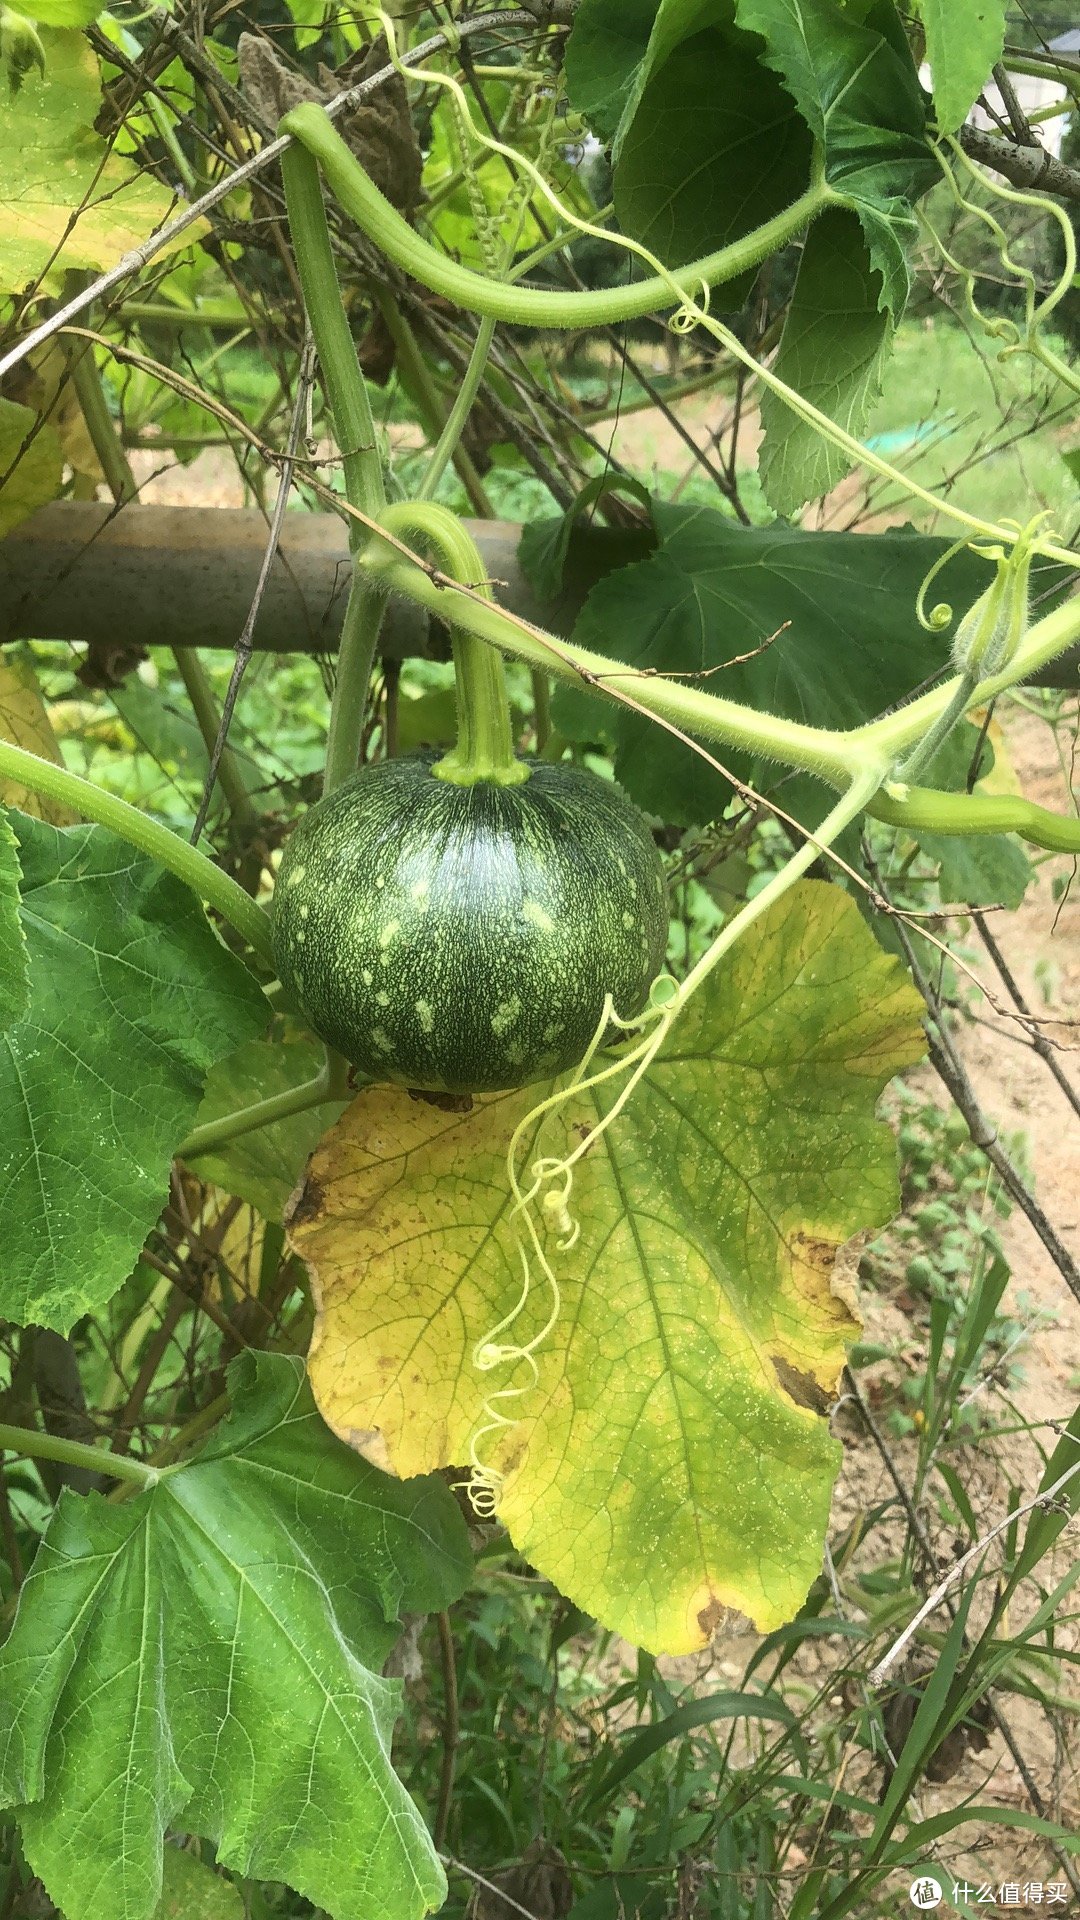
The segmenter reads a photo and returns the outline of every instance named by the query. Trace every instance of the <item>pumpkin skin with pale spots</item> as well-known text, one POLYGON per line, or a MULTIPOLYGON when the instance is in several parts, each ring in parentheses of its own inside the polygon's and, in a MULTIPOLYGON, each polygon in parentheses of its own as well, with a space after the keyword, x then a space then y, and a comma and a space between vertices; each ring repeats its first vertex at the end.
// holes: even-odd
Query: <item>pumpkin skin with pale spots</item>
POLYGON ((273 904, 273 937, 278 976, 318 1035, 369 1077, 422 1090, 463 1093, 509 1090, 576 1066, 594 1035, 608 992, 621 1018, 640 1013, 666 953, 668 913, 663 867, 647 823, 619 787, 581 768, 535 762, 521 785, 454 785, 433 774, 434 755, 371 764, 304 815, 284 849, 273 904))

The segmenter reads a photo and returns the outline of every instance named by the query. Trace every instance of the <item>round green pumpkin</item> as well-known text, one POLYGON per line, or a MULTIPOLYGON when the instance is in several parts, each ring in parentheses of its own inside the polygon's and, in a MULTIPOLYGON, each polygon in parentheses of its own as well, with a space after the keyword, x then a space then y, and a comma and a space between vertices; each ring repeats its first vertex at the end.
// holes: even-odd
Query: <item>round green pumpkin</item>
POLYGON ((619 788, 582 769, 534 762, 522 785, 456 785, 433 775, 431 755, 372 764, 304 815, 284 849, 273 905, 273 937, 278 974, 319 1036, 371 1077, 423 1090, 477 1093, 518 1087, 574 1066, 586 1052, 609 992, 620 1017, 639 1013, 664 959, 668 907, 662 865, 647 823, 619 788))

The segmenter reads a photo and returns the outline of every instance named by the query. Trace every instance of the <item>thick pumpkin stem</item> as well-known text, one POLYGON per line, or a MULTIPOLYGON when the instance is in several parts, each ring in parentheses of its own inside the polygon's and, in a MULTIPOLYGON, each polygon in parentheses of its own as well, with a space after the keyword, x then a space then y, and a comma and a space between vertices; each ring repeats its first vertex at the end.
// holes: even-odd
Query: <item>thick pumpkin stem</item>
POLYGON ((487 643, 457 628, 451 633, 456 683, 458 734, 456 744, 432 769, 438 778, 463 786, 485 781, 504 786, 519 784, 528 777, 529 767, 514 754, 511 720, 502 659, 487 643))
MULTIPOLYGON (((436 777, 463 787, 484 781, 503 786, 517 785, 529 777, 529 767, 515 755, 509 705, 502 657, 492 645, 461 627, 451 627, 456 684, 458 734, 456 744, 432 769, 436 777)), ((493 599, 477 546, 455 515, 445 508, 426 501, 394 503, 380 516, 383 528, 398 539, 416 541, 434 553, 449 579, 493 599)))

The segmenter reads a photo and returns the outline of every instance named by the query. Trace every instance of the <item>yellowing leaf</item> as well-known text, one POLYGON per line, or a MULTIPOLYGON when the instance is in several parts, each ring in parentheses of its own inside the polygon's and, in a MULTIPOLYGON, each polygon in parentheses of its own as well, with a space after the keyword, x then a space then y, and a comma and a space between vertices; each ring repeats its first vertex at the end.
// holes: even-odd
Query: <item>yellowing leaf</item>
MULTIPOLYGON (((62 764, 61 755, 41 695, 32 664, 24 653, 0 649, 0 737, 56 764, 62 764)), ((43 798, 13 780, 0 779, 0 805, 15 807, 24 813, 59 826, 73 824, 78 816, 61 803, 43 798)))
POLYGON ((0 538, 59 493, 63 471, 63 459, 59 439, 51 426, 39 420, 32 409, 0 397, 0 538))
MULTIPOLYGON (((154 179, 108 149, 93 127, 102 100, 98 63, 84 36, 75 30, 42 31, 46 60, 45 75, 29 72, 14 98, 6 101, 0 121, 0 291, 20 289, 56 267, 110 268, 175 212, 174 197, 154 179)), ((184 243, 197 237, 202 228, 195 224, 184 237, 184 243)))
MULTIPOLYGON (((105 479, 98 456, 94 448, 73 383, 68 355, 57 340, 52 339, 15 369, 10 377, 13 390, 24 405, 45 421, 58 440, 63 458, 75 473, 98 483, 105 479)), ((73 341, 73 354, 94 350, 82 340, 73 341)), ((58 491, 60 474, 58 469, 57 482, 48 498, 58 491)))
MULTIPOLYGON (((831 1285, 836 1251, 859 1230, 885 1221, 897 1202, 893 1138, 873 1113, 882 1085, 921 1052, 920 1001, 838 888, 809 883, 794 890, 744 938, 697 996, 629 1105, 578 1164, 571 1204, 582 1231, 572 1252, 547 1247, 562 1290, 558 1321, 537 1352, 538 1382, 520 1365, 479 1374, 472 1357, 517 1299, 522 1279, 504 1168, 507 1139, 544 1090, 491 1097, 462 1117, 384 1087, 363 1092, 317 1150, 291 1224, 291 1240, 310 1264, 320 1315, 309 1370, 322 1414, 343 1439, 402 1476, 467 1462, 491 1392, 512 1384, 526 1391, 500 1405, 516 1424, 479 1440, 480 1459, 503 1474, 499 1512, 520 1551, 577 1603, 642 1646, 674 1653, 703 1645, 726 1607, 740 1608, 764 1629, 792 1617, 817 1571, 839 1451, 819 1413, 834 1388, 854 1319, 831 1285)), ((576 1095, 544 1132, 544 1153, 561 1154, 595 1128, 611 1088, 576 1095)), ((550 1297, 537 1281, 509 1339, 524 1342, 545 1323, 550 1297)))

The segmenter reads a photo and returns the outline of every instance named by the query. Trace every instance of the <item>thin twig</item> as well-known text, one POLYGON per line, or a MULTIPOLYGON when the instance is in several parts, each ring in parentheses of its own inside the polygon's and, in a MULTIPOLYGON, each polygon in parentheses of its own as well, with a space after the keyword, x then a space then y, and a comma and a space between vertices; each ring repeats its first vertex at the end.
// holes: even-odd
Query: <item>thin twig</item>
POLYGON ((142 1407, 178 1325, 190 1306, 190 1299, 179 1285, 174 1285, 174 1291, 169 1297, 160 1321, 149 1343, 141 1366, 124 1405, 118 1413, 110 1450, 116 1454, 128 1454, 142 1407))
POLYGON ((1080 1461, 1075 1461, 1051 1486, 1017 1508, 1011 1510, 954 1563, 869 1675, 867 1684, 872 1688, 879 1688, 889 1672, 922 1623, 942 1602, 959 1575, 1001 1534, 1013 1526, 1017 1520, 1036 1509, 1047 1509, 1059 1494, 1080 1472, 1080 1461))
MULTIPOLYGON (((1080 1270, 1044 1211, 1001 1144, 997 1127, 984 1113, 946 1025, 939 996, 925 975, 903 916, 894 915, 894 925, 915 982, 926 1003, 929 1017, 927 1032, 930 1059, 968 1125, 972 1138, 998 1173, 1009 1194, 1027 1218, 1074 1297, 1080 1302, 1080 1270)), ((871 860, 870 867, 880 893, 884 894, 878 871, 871 860)))
POLYGON ((278 548, 304 422, 306 417, 308 394, 314 379, 314 345, 307 332, 302 351, 296 392, 285 452, 279 467, 278 489, 267 541, 250 608, 236 645, 233 667, 208 768, 201 801, 191 837, 192 844, 197 845, 204 829, 242 680, 252 657, 254 629, 278 548))
POLYGON ((236 1330, 214 1301, 208 1296, 206 1288, 188 1274, 178 1261, 175 1267, 148 1248, 144 1248, 140 1255, 142 1261, 171 1282, 185 1298, 186 1303, 207 1316, 227 1340, 241 1345, 236 1330))
MULTIPOLYGON (((1010 1195, 1029 1221, 1074 1297, 1080 1302, 1080 1270, 1047 1216, 1000 1143, 996 1127, 984 1116, 964 1066, 937 1016, 932 1015, 933 1025, 928 1034, 930 1059, 967 1123, 973 1139, 998 1173, 1010 1195)), ((897 920, 898 934, 903 944, 905 930, 897 920)))
POLYGON ((971 159, 999 173, 1023 191, 1035 190, 1053 193, 1060 197, 1080 202, 1080 172, 1057 159, 1049 150, 1040 146, 1020 145, 994 134, 966 125, 960 129, 958 138, 962 149, 971 159))
POLYGON ((452 1856, 440 1853, 440 1859, 447 1868, 459 1872, 503 1901, 509 1910, 527 1920, 538 1920, 538 1916, 514 1899, 495 1883, 464 1863, 452 1856))
POLYGON ((1035 136, 1024 112, 1009 74, 1002 64, 998 63, 993 69, 993 78, 1005 108, 1015 140, 1023 146, 1039 147, 1040 143, 1035 136))
POLYGON ((1080 1094, 1068 1079, 1055 1056, 1055 1050, 1040 1029, 1036 1015, 1032 1013, 1004 955, 982 912, 973 908, 972 918, 983 942, 1004 984, 1020 1014, 1025 1017, 1030 1045, 1043 1061, 1075 1113, 1080 1117, 1080 1094))

